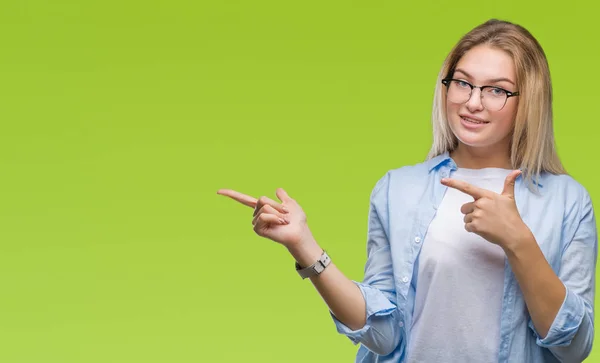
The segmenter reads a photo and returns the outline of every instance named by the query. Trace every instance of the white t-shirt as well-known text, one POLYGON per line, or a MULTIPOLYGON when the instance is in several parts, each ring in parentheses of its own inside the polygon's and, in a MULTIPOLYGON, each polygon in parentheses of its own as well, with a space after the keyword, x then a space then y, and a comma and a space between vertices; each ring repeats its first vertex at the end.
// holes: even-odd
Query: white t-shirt
MULTIPOLYGON (((502 248, 464 229, 464 216, 460 210, 462 205, 473 201, 472 197, 453 188, 448 188, 427 233, 419 256, 413 324, 409 340, 407 363, 457 362, 466 363, 472 362, 476 363, 497 362, 499 345, 500 319, 504 282, 505 253, 502 248)), ((496 168, 458 169, 451 177, 501 194, 505 179, 512 170, 496 168)))

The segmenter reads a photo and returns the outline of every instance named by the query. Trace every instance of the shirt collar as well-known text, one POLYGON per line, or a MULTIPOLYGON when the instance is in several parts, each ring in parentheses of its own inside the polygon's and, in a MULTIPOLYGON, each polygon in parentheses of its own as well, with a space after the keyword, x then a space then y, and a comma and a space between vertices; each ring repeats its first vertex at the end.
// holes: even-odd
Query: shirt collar
MULTIPOLYGON (((426 161, 426 164, 429 172, 442 166, 442 165, 449 164, 452 169, 456 169, 456 165, 454 161, 450 156, 448 151, 445 152, 426 161)), ((539 180, 532 180, 533 184, 541 188, 543 187, 539 180)), ((517 179, 517 183, 522 179, 520 175, 517 179)), ((524 171, 522 167, 518 170, 524 171)))
POLYGON ((454 162, 450 156, 448 151, 445 152, 430 159, 426 161, 426 164, 429 172, 430 172, 435 169, 436 169, 442 165, 448 163, 452 163, 450 164, 455 165, 454 162))

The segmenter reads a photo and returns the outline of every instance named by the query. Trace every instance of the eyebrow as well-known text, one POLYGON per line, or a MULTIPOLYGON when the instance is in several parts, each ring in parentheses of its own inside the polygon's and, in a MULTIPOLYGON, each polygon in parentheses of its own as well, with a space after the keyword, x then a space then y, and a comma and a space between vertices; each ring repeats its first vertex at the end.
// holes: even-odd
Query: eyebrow
MULTIPOLYGON (((513 85, 515 85, 515 82, 507 78, 497 78, 493 79, 487 80, 492 83, 501 82, 503 81, 511 83, 513 85)), ((460 72, 464 74, 466 76, 470 78, 473 78, 470 74, 461 69, 456 69, 455 72, 460 72)))

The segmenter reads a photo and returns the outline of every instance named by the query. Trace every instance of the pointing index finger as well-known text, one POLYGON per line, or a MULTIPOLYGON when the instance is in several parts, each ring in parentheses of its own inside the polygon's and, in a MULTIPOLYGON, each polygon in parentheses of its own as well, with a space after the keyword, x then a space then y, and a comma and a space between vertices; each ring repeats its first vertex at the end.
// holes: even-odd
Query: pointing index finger
POLYGON ((249 207, 254 208, 256 208, 255 207, 257 203, 257 199, 239 192, 229 189, 218 189, 217 194, 226 196, 231 198, 249 207))
POLYGON ((463 181, 450 178, 445 178, 441 180, 442 184, 460 191, 471 196, 476 200, 488 195, 489 191, 480 188, 463 181))

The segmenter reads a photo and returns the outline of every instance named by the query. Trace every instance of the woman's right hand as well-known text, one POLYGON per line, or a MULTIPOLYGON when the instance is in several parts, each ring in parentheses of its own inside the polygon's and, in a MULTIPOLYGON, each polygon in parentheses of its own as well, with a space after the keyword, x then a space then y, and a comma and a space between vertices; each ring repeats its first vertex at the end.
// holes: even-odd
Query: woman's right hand
MULTIPOLYGON (((245 205, 254 209, 253 218, 254 231, 260 236, 270 239, 285 246, 300 266, 305 267, 311 266, 322 256, 323 250, 317 243, 307 225, 307 218, 299 204, 280 188, 275 192, 281 203, 264 196, 257 199, 230 189, 220 189, 217 193, 231 198, 245 205)), ((322 273, 315 277, 311 277, 312 282, 332 313, 342 322, 351 329, 356 330, 361 329, 366 324, 366 302, 361 291, 354 282, 343 275, 332 262, 322 273)), ((389 321, 381 321, 382 326, 386 327, 393 326, 389 321)), ((392 331, 385 336, 395 336, 392 331)))
POLYGON ((254 209, 252 224, 253 224, 255 233, 262 237, 270 239, 283 245, 289 249, 293 249, 312 238, 312 234, 308 228, 306 215, 300 205, 285 192, 282 188, 278 188, 276 194, 281 203, 275 201, 267 197, 263 196, 257 199, 233 190, 227 189, 220 189, 217 193, 231 198, 245 205, 254 209))

